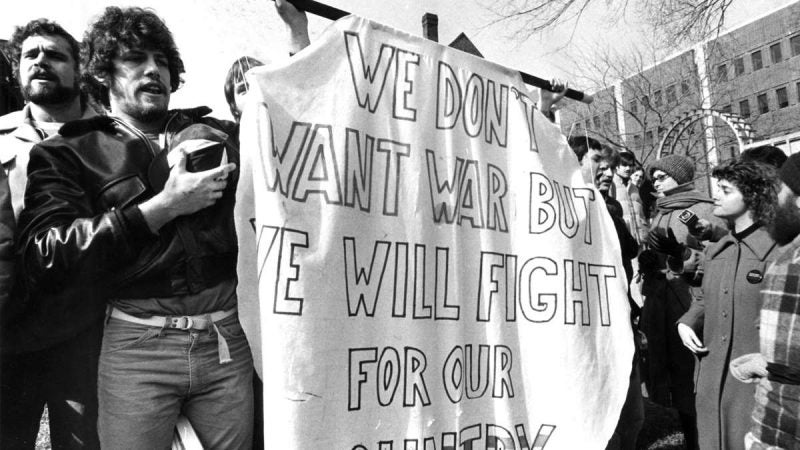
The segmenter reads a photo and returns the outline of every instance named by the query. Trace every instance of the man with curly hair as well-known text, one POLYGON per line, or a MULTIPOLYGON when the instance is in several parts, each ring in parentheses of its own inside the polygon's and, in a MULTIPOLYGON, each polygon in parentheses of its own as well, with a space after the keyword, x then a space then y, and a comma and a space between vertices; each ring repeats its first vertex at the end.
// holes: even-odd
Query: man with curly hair
POLYGON ((728 365, 734 358, 758 351, 758 330, 754 325, 759 318, 760 296, 767 267, 778 255, 778 247, 765 228, 771 221, 777 199, 777 174, 772 166, 739 158, 727 162, 713 169, 712 175, 717 179, 717 191, 714 196, 713 214, 728 221, 732 228, 728 234, 707 249, 701 297, 692 303, 689 309, 677 322, 677 331, 684 345, 699 358, 699 371, 695 384, 699 444, 701 449, 730 449, 743 448, 745 435, 749 426, 755 390, 753 386, 740 383, 728 374, 728 365))
POLYGON ((59 137, 35 146, 31 153, 26 210, 21 214, 23 261, 27 283, 44 291, 49 303, 64 304, 77 297, 87 316, 101 314, 109 306, 98 370, 99 419, 98 428, 102 449, 148 449, 169 447, 178 414, 188 418, 205 448, 250 448, 253 428, 252 357, 237 315, 236 278, 237 243, 233 214, 239 159, 237 129, 234 123, 209 118, 207 107, 169 111, 170 95, 180 87, 184 65, 169 28, 153 11, 140 8, 109 7, 89 27, 84 38, 85 79, 93 96, 109 110, 109 115, 65 124, 59 137))
MULTIPOLYGON (((70 311, 55 312, 39 302, 38 296, 24 294, 20 284, 14 289, 11 261, 2 272, 3 279, 0 310, 0 448, 34 448, 44 405, 48 406, 51 440, 55 448, 99 448, 96 427, 97 414, 96 375, 102 324, 101 314, 75 321, 70 311)), ((62 26, 46 19, 37 19, 15 29, 10 44, 13 71, 19 82, 26 105, 22 110, 0 117, 0 159, 5 177, 1 189, 6 192, 2 221, 13 242, 16 220, 23 208, 29 153, 33 145, 57 133, 64 122, 95 115, 82 101, 79 86, 79 44, 62 26)))

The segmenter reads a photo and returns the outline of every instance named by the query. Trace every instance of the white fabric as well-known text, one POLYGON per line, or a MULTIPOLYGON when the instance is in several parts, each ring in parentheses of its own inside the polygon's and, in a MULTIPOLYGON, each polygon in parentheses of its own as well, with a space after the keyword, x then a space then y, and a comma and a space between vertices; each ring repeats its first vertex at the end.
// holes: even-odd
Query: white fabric
POLYGON ((538 112, 518 73, 452 49, 352 16, 337 21, 314 43, 283 66, 255 68, 249 74, 254 91, 242 120, 241 147, 243 158, 237 210, 240 247, 240 313, 254 349, 264 383, 265 425, 271 448, 417 449, 458 447, 474 438, 475 448, 603 449, 615 426, 626 392, 633 352, 625 278, 615 231, 599 192, 584 183, 575 158, 558 129, 538 112), (462 92, 459 108, 450 102, 462 92))

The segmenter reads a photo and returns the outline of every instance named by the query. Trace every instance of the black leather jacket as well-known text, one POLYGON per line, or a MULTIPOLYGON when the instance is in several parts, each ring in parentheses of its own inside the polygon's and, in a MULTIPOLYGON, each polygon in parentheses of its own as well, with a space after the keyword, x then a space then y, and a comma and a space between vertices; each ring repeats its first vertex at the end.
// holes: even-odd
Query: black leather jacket
POLYGON ((170 111, 166 127, 167 138, 190 124, 201 122, 225 132, 230 136, 226 145, 229 161, 237 164, 237 170, 231 174, 223 197, 214 205, 191 215, 179 217, 154 234, 149 229, 137 205, 157 194, 149 182, 153 171, 169 170, 164 158, 155 158, 157 150, 141 132, 117 119, 104 116, 71 122, 62 127, 60 135, 36 145, 31 152, 25 207, 20 217, 20 254, 28 299, 38 311, 36 315, 47 327, 39 326, 38 341, 54 343, 72 335, 102 315, 108 298, 165 297, 195 293, 236 276, 237 243, 233 214, 239 162, 237 129, 234 124, 205 117, 210 108, 170 111))

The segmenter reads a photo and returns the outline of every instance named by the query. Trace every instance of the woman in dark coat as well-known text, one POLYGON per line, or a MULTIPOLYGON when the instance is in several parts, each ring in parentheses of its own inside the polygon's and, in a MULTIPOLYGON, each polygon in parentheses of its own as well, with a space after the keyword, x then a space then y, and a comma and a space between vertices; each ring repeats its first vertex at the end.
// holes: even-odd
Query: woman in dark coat
POLYGON ((718 191, 714 197, 714 215, 728 220, 732 227, 731 232, 707 249, 702 289, 703 297, 693 303, 688 312, 682 316, 676 327, 684 345, 700 358, 696 387, 696 404, 700 449, 744 449, 744 436, 748 430, 754 401, 754 384, 740 383, 729 374, 728 367, 731 360, 739 356, 760 351, 757 325, 760 302, 760 291, 767 266, 777 255, 777 246, 764 227, 769 222, 776 199, 776 174, 772 168, 753 162, 732 160, 714 169, 713 176, 718 179, 718 191))
POLYGON ((687 226, 678 219, 686 209, 711 224, 712 235, 725 227, 725 223, 712 214, 714 200, 694 188, 694 162, 684 155, 668 155, 648 165, 648 173, 658 194, 657 213, 652 221, 648 241, 648 249, 639 256, 639 270, 643 274, 642 293, 644 299, 640 327, 647 338, 647 375, 645 379, 650 400, 659 404, 677 409, 688 449, 694 449, 697 445, 694 397, 694 355, 682 345, 674 324, 689 308, 700 292, 704 243, 690 234, 687 226))

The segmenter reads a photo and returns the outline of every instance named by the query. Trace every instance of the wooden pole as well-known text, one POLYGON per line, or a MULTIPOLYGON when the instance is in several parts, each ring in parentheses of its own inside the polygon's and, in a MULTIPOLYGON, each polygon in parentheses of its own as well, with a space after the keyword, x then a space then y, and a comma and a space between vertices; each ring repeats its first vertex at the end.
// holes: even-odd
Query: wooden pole
MULTIPOLYGON (((351 13, 313 0, 287 0, 297 8, 316 15, 333 20, 337 20, 351 13)), ((540 78, 519 70, 522 79, 526 84, 553 92, 555 92, 550 81, 540 78)), ((594 97, 583 92, 572 89, 568 89, 564 97, 588 104, 592 103, 594 97)))

